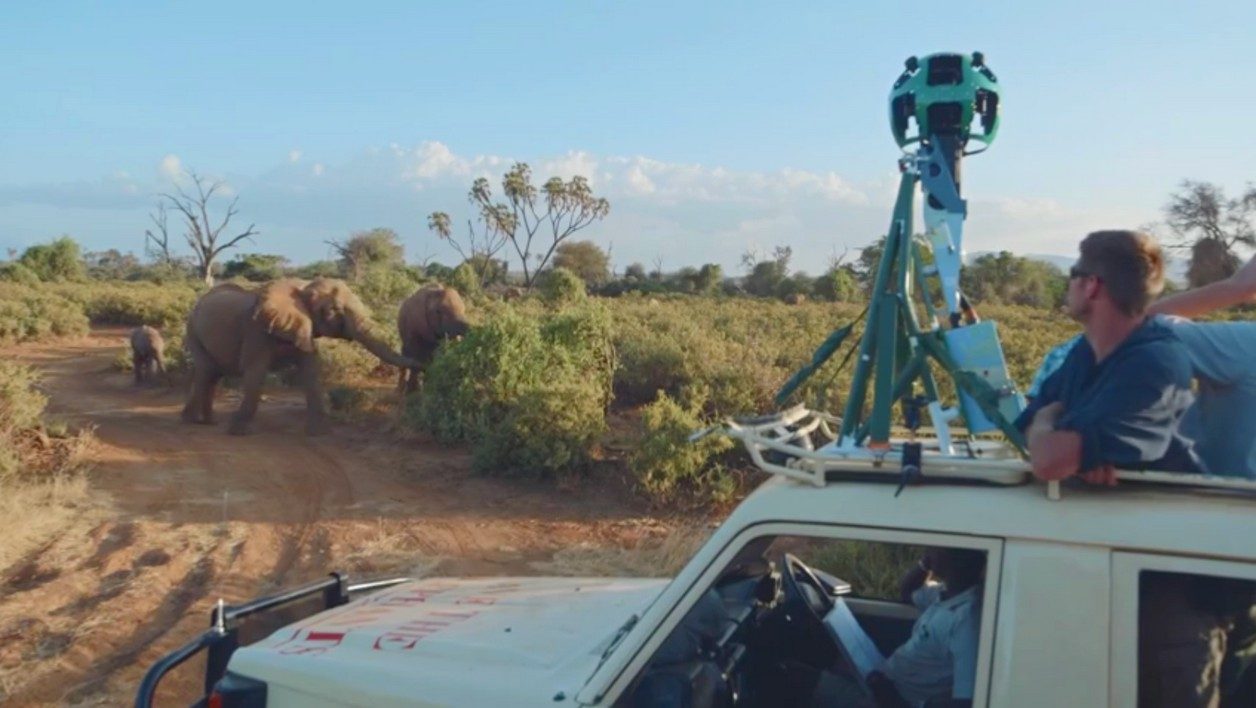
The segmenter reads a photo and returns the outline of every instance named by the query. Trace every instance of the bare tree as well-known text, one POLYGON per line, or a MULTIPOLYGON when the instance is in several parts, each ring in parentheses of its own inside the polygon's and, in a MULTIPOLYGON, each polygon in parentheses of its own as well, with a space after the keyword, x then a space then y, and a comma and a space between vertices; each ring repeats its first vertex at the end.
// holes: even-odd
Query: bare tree
POLYGON ((156 214, 150 212, 149 217, 157 231, 155 232, 151 229, 145 229, 145 250, 149 257, 161 264, 167 266, 175 263, 175 259, 170 250, 168 227, 168 216, 165 202, 158 202, 156 214))
POLYGON ((190 177, 195 187, 195 194, 188 194, 181 186, 176 186, 176 194, 165 193, 160 195, 180 212, 185 222, 184 238, 193 252, 196 267, 207 285, 214 285, 213 269, 217 258, 225 251, 235 247, 242 241, 249 240, 258 233, 252 223, 247 229, 232 236, 223 237, 223 233, 237 212, 238 195, 228 206, 225 215, 216 225, 211 220, 209 213, 209 204, 213 196, 224 184, 221 180, 207 181, 192 171, 190 177))
POLYGON ((839 256, 835 248, 826 260, 826 272, 836 271, 837 269, 841 268, 847 257, 850 251, 849 247, 844 247, 842 252, 839 256))
POLYGON ((1235 272, 1241 260, 1234 250, 1237 245, 1256 247, 1256 186, 1249 185, 1241 196, 1228 200, 1222 188, 1212 183, 1184 180, 1178 193, 1172 194, 1164 209, 1167 224, 1177 238, 1176 246, 1190 249, 1191 253, 1187 276, 1190 286, 1196 287, 1227 277, 1235 272))
MULTIPOLYGON (((503 177, 501 185, 506 202, 495 202, 489 182, 484 178, 476 179, 467 197, 477 209, 483 232, 481 240, 488 245, 482 251, 488 251, 500 241, 511 244, 522 265, 525 287, 531 290, 539 272, 545 268, 560 243, 575 233, 604 218, 609 212, 609 201, 595 196, 585 177, 575 176, 566 182, 559 177, 552 177, 539 188, 532 184, 531 168, 525 163, 515 163, 503 177)), ((441 238, 451 241, 448 215, 437 211, 429 217, 429 225, 441 238)), ((470 232, 473 238, 477 231, 469 221, 470 232)), ((474 255, 483 255, 470 248, 474 255)), ((458 252, 466 258, 462 248, 458 252)))

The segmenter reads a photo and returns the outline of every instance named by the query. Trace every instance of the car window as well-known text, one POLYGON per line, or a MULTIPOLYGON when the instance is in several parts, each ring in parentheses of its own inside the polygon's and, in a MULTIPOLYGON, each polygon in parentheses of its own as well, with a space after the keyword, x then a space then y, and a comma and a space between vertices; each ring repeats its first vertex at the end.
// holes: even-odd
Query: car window
POLYGON ((1256 706, 1256 580, 1202 574, 1144 570, 1139 577, 1137 638, 1138 704, 1141 708, 1155 708, 1173 706, 1256 706))
POLYGON ((794 534, 755 537, 740 546, 714 578, 697 591, 698 598, 642 668, 617 706, 671 705, 686 706, 725 706, 734 695, 738 706, 853 705, 879 691, 889 691, 911 704, 943 699, 973 699, 977 683, 988 552, 983 549, 921 544, 916 537, 902 542, 794 534), (954 592, 942 579, 954 577, 954 592))
POLYGON ((1115 553, 1113 567, 1113 701, 1118 704, 1152 708, 1172 706, 1216 706, 1222 708, 1256 706, 1256 568, 1253 564, 1181 557, 1115 553))

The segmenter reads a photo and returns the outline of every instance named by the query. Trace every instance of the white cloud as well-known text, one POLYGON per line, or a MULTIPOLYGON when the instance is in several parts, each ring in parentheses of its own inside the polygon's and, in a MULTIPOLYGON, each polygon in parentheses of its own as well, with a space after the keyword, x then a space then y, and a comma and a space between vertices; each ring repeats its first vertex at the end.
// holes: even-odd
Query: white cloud
POLYGON ((177 155, 171 154, 167 154, 161 161, 159 165, 159 173, 168 180, 173 181, 179 180, 185 173, 181 160, 177 155))
POLYGON ((654 182, 646 175, 639 165, 634 165, 628 171, 626 176, 629 192, 641 195, 646 195, 654 193, 656 189, 654 182))
MULTIPOLYGON (((221 196, 239 195, 240 217, 266 233, 265 249, 302 261, 323 257, 308 245, 380 224, 398 230, 410 254, 429 252, 450 263, 457 257, 427 232, 424 214, 446 210, 459 225, 472 215, 465 197, 473 179, 484 175, 497 190, 502 173, 519 159, 533 165, 534 182, 583 175, 591 179, 596 194, 611 200, 611 216, 579 234, 606 246, 613 242, 616 265, 662 257, 668 269, 714 261, 737 273, 740 254, 757 243, 768 250, 780 244, 793 247, 793 267, 817 274, 831 253, 863 247, 885 232, 899 176, 887 173, 857 183, 836 172, 795 169, 741 170, 716 165, 670 162, 646 156, 599 155, 575 149, 559 155, 460 154, 439 140, 364 149, 350 160, 329 164, 309 161, 295 148, 269 170, 253 175, 231 174, 232 189, 221 196)), ((153 194, 168 190, 170 181, 186 179, 185 166, 176 154, 161 159, 157 175, 141 180, 122 173, 93 181, 0 187, 0 205, 16 209, 66 210, 55 230, 73 232, 95 251, 144 226, 153 194), (117 217, 103 220, 89 210, 118 209, 117 217)), ((1089 209, 1035 195, 983 197, 981 187, 974 185, 965 237, 967 252, 1007 249, 1020 253, 1073 254, 1078 240, 1090 230, 1114 224, 1139 224, 1156 218, 1128 205, 1089 209)))
MULTIPOLYGON (((438 141, 425 141, 414 151, 412 159, 412 166, 403 173, 404 176, 421 180, 427 180, 448 175, 468 175, 471 169, 470 164, 467 160, 457 156, 444 144, 438 141)), ((394 146, 394 153, 400 157, 408 156, 405 152, 394 146)))

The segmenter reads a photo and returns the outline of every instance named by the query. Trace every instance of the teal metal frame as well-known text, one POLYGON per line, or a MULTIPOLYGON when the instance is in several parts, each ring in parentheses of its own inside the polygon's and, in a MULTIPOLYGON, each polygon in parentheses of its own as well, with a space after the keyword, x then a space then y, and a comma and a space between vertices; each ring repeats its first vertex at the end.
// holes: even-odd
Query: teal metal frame
POLYGON ((973 397, 983 412, 1022 453, 1026 450, 1023 436, 998 409, 999 394, 985 380, 961 369, 951 355, 937 323, 937 313, 926 288, 926 277, 930 272, 924 262, 920 244, 913 237, 913 205, 920 174, 913 160, 901 162, 902 174, 883 254, 879 263, 870 299, 866 328, 861 339, 850 393, 845 405, 839 439, 843 445, 865 446, 872 450, 889 448, 893 402, 913 393, 919 380, 927 402, 940 402, 938 387, 928 361, 933 360, 955 381, 956 389, 973 397), (915 289, 921 290, 923 304, 931 322, 930 329, 922 329, 915 306, 915 289), (869 385, 872 389, 871 411, 864 417, 869 385))

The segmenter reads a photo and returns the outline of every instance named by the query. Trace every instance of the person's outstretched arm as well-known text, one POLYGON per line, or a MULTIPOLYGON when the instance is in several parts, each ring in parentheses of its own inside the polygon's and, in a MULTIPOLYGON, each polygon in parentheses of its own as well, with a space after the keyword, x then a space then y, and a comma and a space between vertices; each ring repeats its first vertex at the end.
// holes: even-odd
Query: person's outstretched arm
POLYGON ((1214 311, 1246 303, 1256 302, 1256 255, 1230 277, 1190 290, 1167 296, 1151 304, 1148 309, 1148 314, 1162 314, 1194 317, 1208 314, 1214 311))

